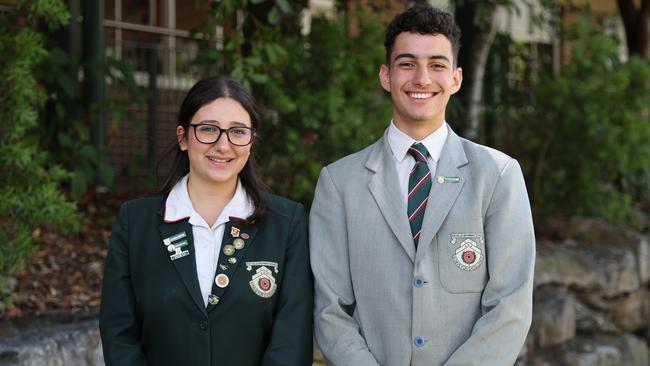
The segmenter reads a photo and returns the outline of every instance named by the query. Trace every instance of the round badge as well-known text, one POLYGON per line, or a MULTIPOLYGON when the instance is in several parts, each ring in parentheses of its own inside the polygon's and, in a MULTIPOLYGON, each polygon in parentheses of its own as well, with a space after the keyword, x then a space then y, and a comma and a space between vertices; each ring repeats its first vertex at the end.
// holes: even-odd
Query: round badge
POLYGON ((249 239, 250 237, 248 233, 241 233, 240 237, 245 240, 249 239))
POLYGON ((218 287, 223 288, 227 287, 229 283, 229 278, 227 275, 223 274, 218 274, 215 279, 215 283, 218 287))
POLYGON ((235 249, 240 250, 244 248, 245 243, 243 239, 239 238, 238 238, 233 241, 233 245, 235 249))
POLYGON ((234 254, 235 252, 235 248, 231 245, 225 245, 223 248, 223 253, 228 256, 230 256, 234 254))
POLYGON ((233 264, 237 263, 237 259, 233 257, 229 258, 228 257, 228 262, 231 264, 233 264))
POLYGON ((467 251, 463 252, 462 257, 463 261, 467 264, 471 264, 475 261, 476 257, 476 255, 473 251, 469 250, 465 250, 467 251))
POLYGON ((173 245, 169 245, 168 247, 167 245, 167 250, 170 252, 174 252, 175 250, 175 246, 173 245))

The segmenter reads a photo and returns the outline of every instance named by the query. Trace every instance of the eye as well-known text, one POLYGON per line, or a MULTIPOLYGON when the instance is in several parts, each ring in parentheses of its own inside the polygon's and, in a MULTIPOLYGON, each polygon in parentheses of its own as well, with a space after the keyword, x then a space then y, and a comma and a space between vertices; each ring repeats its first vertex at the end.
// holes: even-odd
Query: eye
POLYGON ((209 125, 201 125, 199 126, 198 127, 199 131, 203 133, 217 133, 219 132, 219 128, 215 126, 209 125))
POLYGON ((401 62, 397 65, 401 68, 406 68, 406 69, 415 67, 415 64, 412 62, 408 62, 404 61, 406 62, 401 62))
POLYGON ((229 129, 229 134, 237 136, 245 136, 249 134, 249 129, 245 128, 233 128, 229 129))
POLYGON ((442 64, 439 64, 435 63, 437 64, 432 64, 431 67, 435 70, 442 70, 446 69, 446 65, 442 64))

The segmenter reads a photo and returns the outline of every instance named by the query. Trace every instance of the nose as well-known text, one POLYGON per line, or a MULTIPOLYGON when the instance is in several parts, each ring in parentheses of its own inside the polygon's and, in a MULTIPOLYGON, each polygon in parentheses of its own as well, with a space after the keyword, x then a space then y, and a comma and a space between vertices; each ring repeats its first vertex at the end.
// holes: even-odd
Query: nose
POLYGON ((414 80, 413 81, 416 86, 422 87, 426 87, 432 84, 431 78, 429 74, 429 69, 425 66, 419 65, 416 69, 414 76, 414 80))
POLYGON ((230 148, 230 145, 226 131, 222 131, 222 133, 214 144, 215 148, 219 151, 224 151, 230 148))

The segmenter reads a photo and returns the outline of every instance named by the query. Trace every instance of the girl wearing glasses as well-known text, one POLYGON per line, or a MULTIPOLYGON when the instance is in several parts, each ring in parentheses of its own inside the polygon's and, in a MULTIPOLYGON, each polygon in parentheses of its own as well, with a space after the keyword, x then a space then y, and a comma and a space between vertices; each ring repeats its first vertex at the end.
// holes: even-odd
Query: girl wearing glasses
POLYGON ((113 228, 103 281, 100 327, 105 363, 111 365, 312 365, 312 328, 313 280, 309 264, 305 215, 303 205, 265 192, 255 174, 255 166, 251 152, 254 145, 259 119, 252 97, 240 84, 226 77, 202 79, 190 89, 181 106, 178 118, 176 154, 170 174, 160 194, 128 202, 122 205, 113 228))

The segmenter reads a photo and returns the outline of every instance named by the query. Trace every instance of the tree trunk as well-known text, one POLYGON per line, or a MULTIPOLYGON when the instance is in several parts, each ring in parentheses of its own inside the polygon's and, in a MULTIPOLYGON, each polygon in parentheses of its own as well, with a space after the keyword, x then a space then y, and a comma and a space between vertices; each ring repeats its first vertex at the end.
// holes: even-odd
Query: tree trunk
POLYGON ((465 121, 461 125, 462 133, 467 139, 475 140, 479 139, 480 125, 480 120, 483 109, 483 83, 488 55, 496 34, 496 5, 490 2, 481 2, 467 1, 456 6, 455 18, 462 32, 462 47, 459 55, 458 64, 463 70, 463 83, 458 95, 465 110, 465 121))
POLYGON ((650 0, 641 0, 641 5, 637 7, 634 0, 617 0, 619 11, 624 24, 628 49, 630 55, 636 55, 650 59, 650 0))

